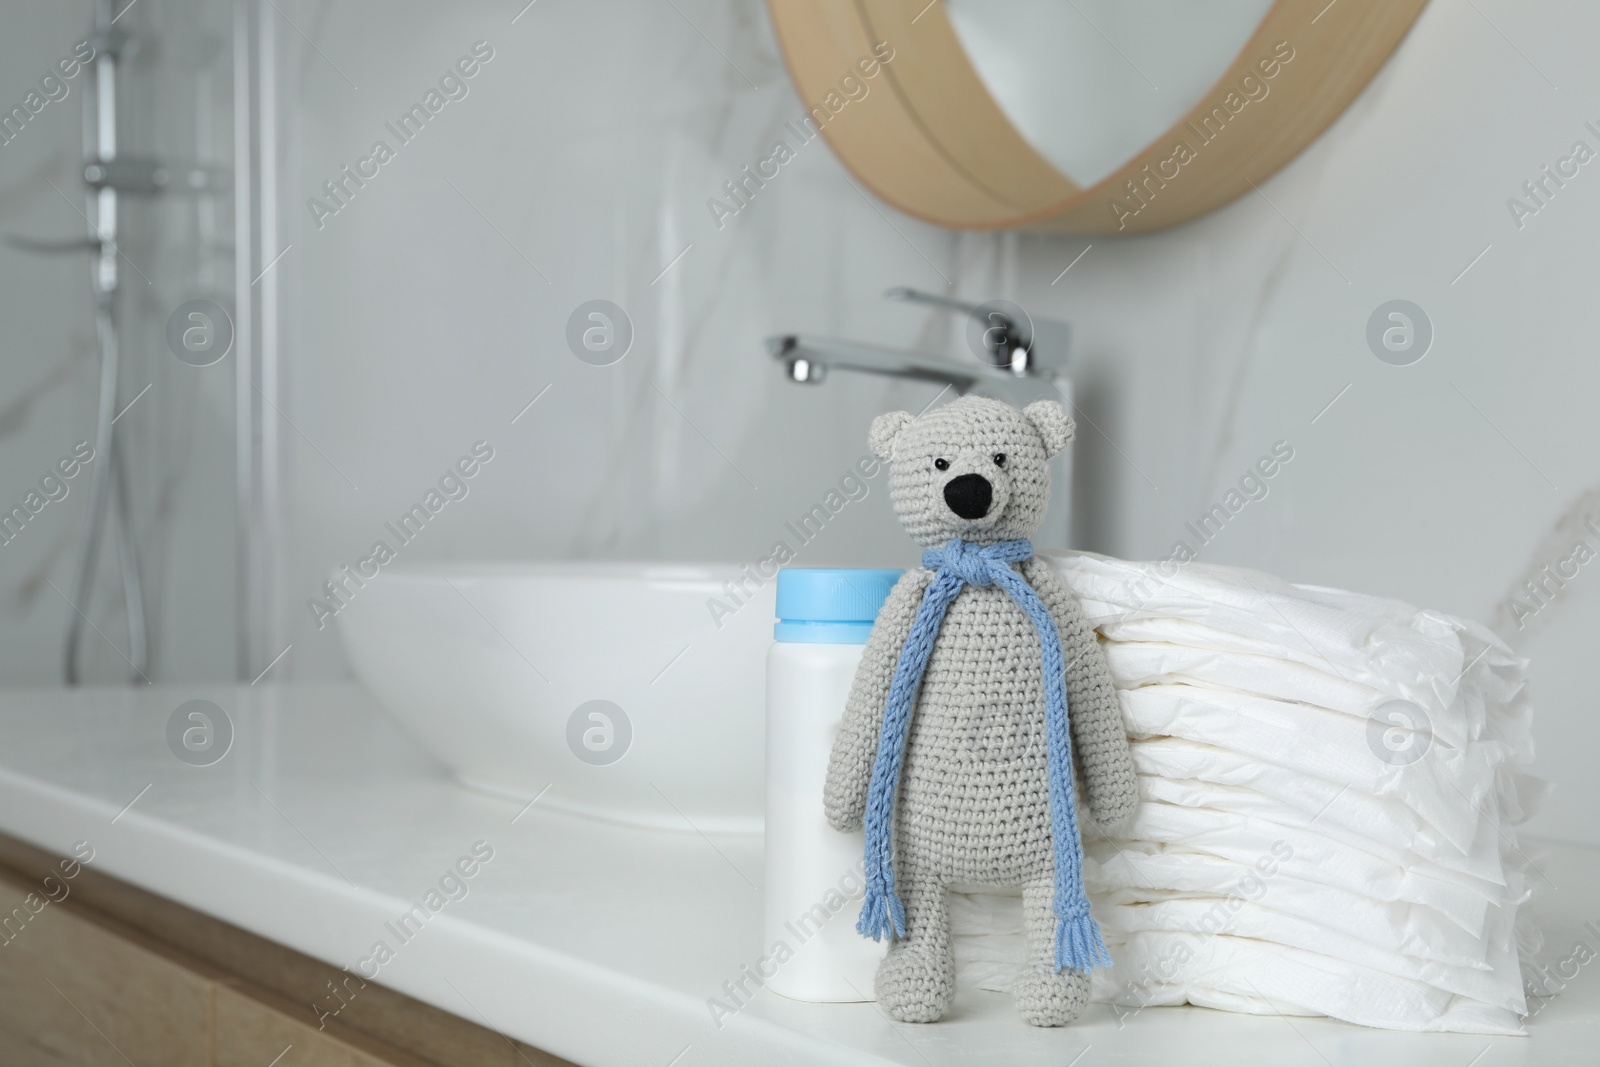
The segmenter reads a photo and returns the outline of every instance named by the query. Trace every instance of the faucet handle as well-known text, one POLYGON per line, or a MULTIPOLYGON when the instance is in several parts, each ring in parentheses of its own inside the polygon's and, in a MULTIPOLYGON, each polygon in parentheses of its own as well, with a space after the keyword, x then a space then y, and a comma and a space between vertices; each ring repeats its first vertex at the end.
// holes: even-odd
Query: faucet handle
POLYGON ((940 307, 970 315, 980 314, 980 306, 972 304, 952 298, 925 292, 904 286, 887 288, 883 295, 888 299, 940 307))
POLYGON ((1021 306, 998 300, 975 304, 902 286, 889 288, 884 294, 885 298, 949 309, 963 314, 969 319, 967 333, 969 344, 978 358, 992 366, 1021 375, 1036 374, 1054 375, 1065 371, 1070 340, 1070 326, 1041 318, 1037 323, 1021 306))

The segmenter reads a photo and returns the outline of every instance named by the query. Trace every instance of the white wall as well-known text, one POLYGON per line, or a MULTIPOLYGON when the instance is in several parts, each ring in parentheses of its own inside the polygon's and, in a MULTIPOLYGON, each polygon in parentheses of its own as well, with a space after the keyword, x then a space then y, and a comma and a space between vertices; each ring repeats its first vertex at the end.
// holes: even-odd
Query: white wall
POLYGON ((1023 245, 1019 302, 1058 311, 1078 327, 1085 370, 1115 411, 1100 423, 1127 458, 1099 443, 1093 460, 1111 506, 1091 541, 1133 558, 1165 553, 1178 533, 1277 439, 1291 441, 1297 455, 1262 503, 1249 506, 1201 555, 1206 560, 1260 567, 1300 581, 1378 593, 1500 625, 1511 643, 1531 659, 1542 772, 1558 784, 1552 808, 1534 824, 1540 832, 1595 842, 1600 788, 1588 764, 1600 741, 1585 645, 1600 637, 1600 568, 1585 568, 1520 630, 1499 607, 1533 570, 1570 554, 1578 536, 1600 551, 1600 536, 1579 529, 1578 515, 1600 514, 1594 494, 1600 471, 1594 411, 1600 368, 1593 359, 1594 234, 1600 233, 1600 169, 1588 165, 1519 230, 1506 201, 1581 139, 1600 150, 1585 121, 1600 120, 1600 76, 1585 49, 1600 33, 1600 13, 1591 4, 1431 3, 1389 64, 1335 126, 1262 191, 1190 226, 1148 238, 1099 242, 1054 290, 1048 283, 1083 243, 1032 238, 1023 245), (1376 359, 1365 343, 1366 320, 1379 303, 1407 298, 1425 309, 1436 331, 1431 352, 1415 365, 1395 368, 1376 359))
MULTIPOLYGON (((404 5, 404 13, 377 23, 354 4, 307 9, 305 27, 346 75, 312 53, 300 91, 296 252, 283 265, 298 272, 300 312, 289 359, 291 416, 305 435, 292 445, 291 677, 343 670, 333 626, 319 630, 306 604, 330 570, 355 559, 478 438, 491 442, 498 457, 401 558, 646 557, 757 560, 865 454, 866 423, 886 404, 925 406, 936 390, 839 377, 814 390, 786 384, 761 345, 768 333, 803 330, 888 343, 942 345, 957 321, 878 299, 890 285, 945 286, 927 259, 979 292, 998 285, 1000 241, 935 232, 884 216, 848 183, 824 144, 806 145, 748 210, 719 230, 704 202, 743 166, 767 154, 783 120, 800 114, 757 3, 744 2, 730 20, 720 4, 681 5, 732 59, 728 63, 668 4, 613 6, 537 5, 512 26, 503 5, 404 5), (346 163, 354 164, 395 119, 481 38, 496 53, 454 101, 319 230, 305 202, 346 163), (622 304, 637 329, 632 352, 609 368, 581 363, 564 340, 568 315, 594 297, 622 304), (510 420, 548 385, 550 391, 513 426, 510 420)), ((801 556, 803 563, 915 558, 875 491, 843 512, 801 556)))
MULTIPOLYGON (((754 559, 860 455, 870 415, 891 405, 921 407, 932 390, 837 377, 815 391, 781 382, 759 344, 772 331, 804 330, 899 344, 957 346, 948 317, 881 302, 882 288, 905 283, 981 299, 1000 295, 1074 324, 1086 423, 1078 447, 1078 544, 1133 557, 1158 554, 1276 440, 1291 442, 1295 460, 1201 557, 1399 598, 1488 621, 1552 531, 1600 480, 1593 402, 1592 237, 1600 220, 1600 165, 1586 168, 1520 231, 1505 204, 1542 165, 1563 155, 1600 113, 1600 73, 1588 52, 1600 23, 1592 4, 1437 0, 1351 110, 1304 155, 1255 194, 1194 224, 1149 238, 1099 240, 1063 279, 1051 281, 1090 241, 1032 236, 957 235, 919 224, 861 196, 822 143, 806 146, 747 209, 718 230, 704 202, 743 165, 763 156, 801 106, 786 82, 761 4, 696 2, 663 3, 535 4, 511 24, 517 4, 404 2, 375 17, 365 5, 332 1, 287 8, 321 53, 302 48, 293 190, 301 201, 369 146, 479 38, 496 50, 462 100, 451 103, 320 231, 302 202, 292 258, 298 305, 289 368, 292 652, 285 676, 314 678, 344 670, 333 626, 319 632, 304 604, 329 570, 354 559, 476 439, 490 440, 498 457, 405 554, 407 559, 585 556, 754 559), (580 363, 563 341, 568 313, 595 296, 623 304, 639 331, 631 354, 607 369, 580 363), (1363 340, 1368 314, 1393 297, 1421 304, 1437 330, 1431 353, 1409 368, 1380 363, 1363 340), (550 391, 513 426, 510 419, 547 385, 550 391)), ((1600 788, 1586 764, 1600 737, 1586 692, 1584 642, 1600 635, 1600 579, 1586 570, 1513 641, 1534 660, 1544 770, 1562 789, 1538 830, 1593 841, 1600 788)), ((906 563, 912 554, 878 491, 835 521, 801 561, 906 563)), ((1317 47, 1312 25, 1295 47, 1317 47)))

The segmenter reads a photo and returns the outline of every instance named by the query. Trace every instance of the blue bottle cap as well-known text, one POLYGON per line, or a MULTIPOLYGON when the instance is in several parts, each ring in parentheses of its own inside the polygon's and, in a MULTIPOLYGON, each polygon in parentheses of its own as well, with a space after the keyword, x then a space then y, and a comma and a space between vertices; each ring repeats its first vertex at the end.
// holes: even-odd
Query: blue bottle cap
POLYGON ((782 568, 777 575, 775 639, 781 642, 859 644, 865 643, 879 611, 894 585, 904 572, 896 569, 782 568))

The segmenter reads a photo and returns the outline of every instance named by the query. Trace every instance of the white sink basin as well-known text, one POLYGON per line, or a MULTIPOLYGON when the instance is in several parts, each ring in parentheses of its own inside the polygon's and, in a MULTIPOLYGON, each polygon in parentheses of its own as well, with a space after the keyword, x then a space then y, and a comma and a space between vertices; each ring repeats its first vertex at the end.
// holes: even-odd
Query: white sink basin
POLYGON ((369 582, 336 618, 357 675, 404 727, 470 786, 520 800, 611 821, 684 831, 758 833, 762 824, 764 669, 776 602, 772 582, 735 603, 723 586, 739 577, 735 566, 553 563, 459 565, 384 574, 369 582), (716 623, 707 604, 712 597, 735 610, 716 623))

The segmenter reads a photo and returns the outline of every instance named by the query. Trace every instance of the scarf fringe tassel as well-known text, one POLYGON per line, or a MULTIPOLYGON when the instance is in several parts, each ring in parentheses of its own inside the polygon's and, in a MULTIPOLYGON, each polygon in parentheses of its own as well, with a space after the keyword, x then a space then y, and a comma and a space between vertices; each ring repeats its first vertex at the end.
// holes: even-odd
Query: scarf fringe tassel
POLYGON ((1102 939, 1098 925, 1090 915, 1085 914, 1076 917, 1059 919, 1056 932, 1055 963, 1057 972, 1067 969, 1087 973, 1095 966, 1111 966, 1110 955, 1102 939))
POLYGON ((871 888, 868 892, 856 926, 857 932, 878 942, 884 938, 905 938, 905 915, 902 903, 891 889, 871 888))

